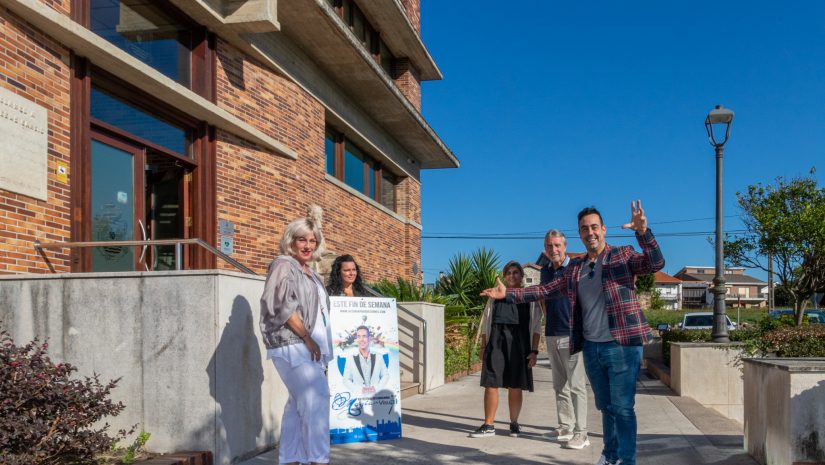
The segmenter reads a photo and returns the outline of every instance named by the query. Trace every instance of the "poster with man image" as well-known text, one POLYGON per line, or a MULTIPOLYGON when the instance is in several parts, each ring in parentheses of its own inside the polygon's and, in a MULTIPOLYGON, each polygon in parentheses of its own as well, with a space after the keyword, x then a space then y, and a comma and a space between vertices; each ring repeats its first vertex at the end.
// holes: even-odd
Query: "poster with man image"
POLYGON ((329 366, 328 376, 331 395, 330 422, 331 443, 336 444, 401 438, 400 384, 398 330, 395 298, 331 297, 330 321, 333 338, 333 359, 329 366))

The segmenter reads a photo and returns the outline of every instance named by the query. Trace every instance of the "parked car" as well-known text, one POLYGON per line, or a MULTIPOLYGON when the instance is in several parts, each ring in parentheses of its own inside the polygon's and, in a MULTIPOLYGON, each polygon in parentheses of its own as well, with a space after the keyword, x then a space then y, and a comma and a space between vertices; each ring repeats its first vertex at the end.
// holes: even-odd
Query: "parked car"
MULTIPOLYGON (((809 310, 805 310, 804 314, 809 324, 825 324, 825 312, 819 310, 811 309, 809 310)), ((785 315, 793 317, 794 315, 794 310, 790 309, 785 309, 781 310, 776 310, 769 312, 769 317, 777 319, 785 315)))
MULTIPOLYGON (((688 329, 712 329, 713 325, 713 312, 693 312, 684 314, 682 322, 677 325, 680 329, 690 330, 688 329)), ((732 322, 726 314, 727 328, 728 330, 732 330, 736 329, 736 324, 732 322)))

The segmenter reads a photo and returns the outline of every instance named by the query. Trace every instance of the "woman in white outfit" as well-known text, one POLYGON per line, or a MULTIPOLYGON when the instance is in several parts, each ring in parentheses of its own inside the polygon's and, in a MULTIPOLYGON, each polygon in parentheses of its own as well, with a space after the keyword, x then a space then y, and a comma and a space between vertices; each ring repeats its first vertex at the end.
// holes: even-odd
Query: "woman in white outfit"
POLYGON ((289 393, 282 420, 278 462, 282 464, 297 464, 301 463, 324 464, 329 463, 330 438, 329 433, 329 392, 325 371, 332 353, 329 319, 329 301, 321 278, 307 266, 313 261, 323 241, 318 219, 299 218, 288 225, 280 242, 281 255, 274 259, 269 268, 261 303, 260 325, 268 356, 273 362, 289 393))

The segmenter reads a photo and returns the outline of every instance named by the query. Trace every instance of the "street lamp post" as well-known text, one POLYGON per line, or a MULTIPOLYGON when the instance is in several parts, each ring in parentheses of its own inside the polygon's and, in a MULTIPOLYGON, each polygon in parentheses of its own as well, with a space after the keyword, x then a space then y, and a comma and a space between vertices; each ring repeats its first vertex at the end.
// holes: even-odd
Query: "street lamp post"
POLYGON ((725 343, 730 342, 727 328, 725 298, 727 293, 724 276, 723 224, 722 188, 723 184, 723 147, 729 138, 730 128, 734 115, 733 111, 718 105, 707 115, 705 124, 710 144, 715 148, 716 160, 716 224, 715 237, 716 253, 714 285, 713 289, 714 299, 714 311, 712 335, 712 341, 718 343, 725 343), (720 128, 724 125, 724 137, 719 143, 714 134, 714 126, 720 128))

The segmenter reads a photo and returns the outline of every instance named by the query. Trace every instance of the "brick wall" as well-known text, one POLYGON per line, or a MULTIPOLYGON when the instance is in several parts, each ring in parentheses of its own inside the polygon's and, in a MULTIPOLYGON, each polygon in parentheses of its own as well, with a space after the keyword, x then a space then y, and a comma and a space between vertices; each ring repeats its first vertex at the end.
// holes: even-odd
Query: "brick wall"
MULTIPOLYGON (((275 256, 283 229, 289 221, 304 214, 308 204, 317 203, 323 207, 325 215, 324 229, 330 250, 337 253, 351 253, 358 259, 368 281, 399 276, 410 278, 413 264, 420 263, 420 231, 402 222, 378 208, 375 204, 325 179, 324 130, 324 107, 296 85, 268 70, 220 39, 217 45, 217 101, 220 106, 292 148, 298 155, 298 160, 287 159, 223 131, 217 133, 217 218, 233 221, 235 228, 234 257, 259 272, 264 272, 269 261, 275 256)), ((48 108, 48 201, 41 201, 0 190, 0 273, 47 272, 47 268, 32 247, 33 240, 70 241, 70 202, 69 185, 58 181, 55 174, 57 161, 70 162, 69 51, 4 9, 0 7, 0 85, 48 108)), ((397 186, 398 213, 420 223, 420 183, 408 177, 397 186)), ((57 272, 68 272, 70 268, 68 254, 48 251, 57 272)), ((67 15, 71 4, 55 0, 47 3, 67 15)), ((219 261, 221 267, 231 268, 219 261)))
MULTIPOLYGON (((70 153, 69 144, 69 84, 70 80, 69 53, 65 48, 33 28, 24 21, 4 8, 0 8, 0 86, 48 109, 48 200, 42 201, 0 189, 0 273, 47 272, 48 268, 33 248, 33 240, 38 239, 45 241, 65 241, 70 239, 70 200, 69 185, 59 182, 55 174, 57 161, 64 161, 68 166, 70 153)), ((68 253, 47 252, 57 272, 69 272, 68 253)), ((46 2, 59 11, 68 12, 68 2, 46 2)))
MULTIPOLYGON (((217 198, 218 218, 231 221, 235 224, 234 257, 257 272, 263 273, 273 257, 278 254, 278 244, 285 227, 291 220, 304 215, 308 204, 317 203, 324 208, 324 231, 328 249, 336 253, 350 253, 356 257, 368 281, 399 276, 410 277, 412 263, 420 262, 420 234, 366 200, 325 179, 324 110, 322 105, 294 84, 250 59, 226 42, 218 41, 217 86, 218 105, 235 114, 297 151, 298 159, 292 160, 270 153, 225 132, 218 133, 217 160, 217 198)), ((397 188, 399 193, 398 212, 405 216, 410 212, 414 221, 420 222, 420 187, 417 181, 405 178, 397 188)))
POLYGON ((393 64, 393 74, 397 86, 402 93, 413 105, 420 113, 421 110, 421 97, 420 78, 418 73, 407 58, 397 58, 393 64))
POLYGON ((405 10, 407 16, 410 20, 415 30, 420 34, 420 0, 400 0, 405 10))

